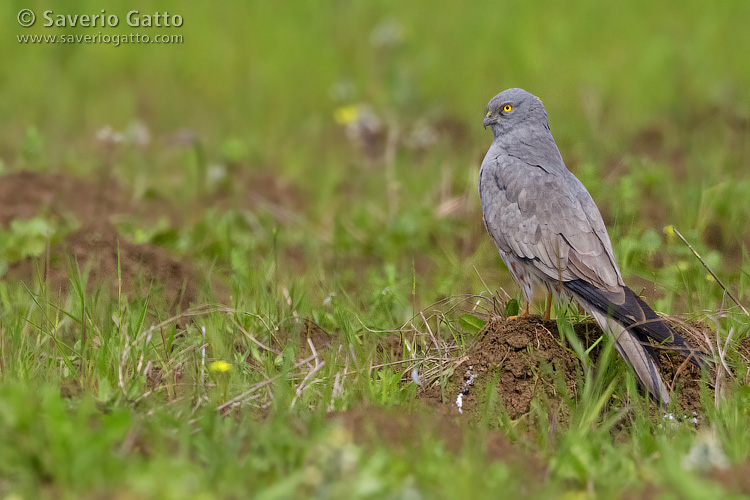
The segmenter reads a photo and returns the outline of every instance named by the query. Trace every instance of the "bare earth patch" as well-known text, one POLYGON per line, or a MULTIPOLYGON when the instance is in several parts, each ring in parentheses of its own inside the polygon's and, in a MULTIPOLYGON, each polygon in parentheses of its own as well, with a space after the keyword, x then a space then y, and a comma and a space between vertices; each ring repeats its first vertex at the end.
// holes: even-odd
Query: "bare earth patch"
POLYGON ((0 227, 7 228, 13 219, 28 219, 38 216, 49 216, 53 218, 72 216, 82 223, 104 219, 112 215, 129 211, 131 207, 118 184, 113 179, 86 180, 61 174, 20 171, 0 177, 0 227))
POLYGON ((384 444, 395 450, 406 452, 422 439, 441 440, 448 451, 457 454, 469 447, 480 445, 485 447, 488 460, 505 462, 523 472, 525 477, 542 481, 546 473, 546 467, 534 456, 520 449, 499 432, 491 431, 481 438, 481 443, 476 443, 468 436, 466 427, 456 422, 454 417, 441 412, 426 412, 424 408, 413 413, 406 413, 402 411, 385 409, 378 407, 365 407, 348 411, 330 414, 329 418, 350 431, 355 443, 361 445, 384 444))
POLYGON ((71 259, 87 277, 88 289, 104 286, 115 297, 120 290, 129 298, 144 297, 149 294, 153 286, 162 289, 169 308, 185 310, 196 300, 198 277, 190 264, 174 259, 162 248, 148 244, 133 244, 119 236, 115 228, 108 223, 101 223, 97 225, 85 226, 67 236, 63 241, 51 247, 48 264, 41 258, 26 258, 11 265, 8 271, 9 279, 20 280, 32 285, 40 276, 53 292, 67 293, 70 289, 70 267, 71 259), (118 281, 118 265, 120 274, 118 281))
MULTIPOLYGON (((499 316, 490 320, 483 335, 468 349, 466 359, 457 367, 447 383, 447 389, 441 393, 440 387, 431 387, 422 395, 425 399, 449 405, 458 413, 456 402, 459 393, 462 412, 474 416, 485 404, 487 384, 497 377, 496 391, 500 401, 512 419, 518 419, 529 413, 533 398, 542 398, 559 405, 563 420, 567 410, 561 398, 576 395, 580 389, 578 385, 583 368, 580 361, 566 341, 561 338, 555 321, 544 321, 539 317, 519 318, 509 321, 499 316)), ((701 370, 684 362, 682 358, 666 350, 660 350, 661 373, 666 384, 672 387, 679 406, 689 416, 695 411, 700 413, 701 370)), ((704 325, 697 323, 678 328, 693 345, 708 350, 708 341, 715 343, 716 334, 704 325)), ((603 334, 595 323, 574 324, 574 330, 587 349, 603 334)), ((709 396, 713 397, 714 369, 707 376, 709 396)), ((598 345, 591 351, 591 359, 595 364, 600 350, 598 345)))
POLYGON ((163 288, 163 295, 171 308, 187 309, 196 299, 199 278, 191 264, 174 258, 165 249, 149 244, 134 244, 121 237, 109 219, 114 215, 129 213, 137 215, 142 208, 133 207, 117 183, 110 179, 90 181, 60 174, 46 174, 31 172, 19 172, 0 177, 0 227, 8 227, 12 220, 44 216, 54 220, 75 219, 81 227, 49 248, 48 255, 25 258, 10 265, 5 279, 25 282, 32 287, 41 278, 53 293, 67 293, 70 289, 70 262, 88 275, 88 288, 103 287, 115 296, 119 291, 131 298, 146 296, 153 287, 163 288), (118 265, 121 277, 118 282, 118 265))

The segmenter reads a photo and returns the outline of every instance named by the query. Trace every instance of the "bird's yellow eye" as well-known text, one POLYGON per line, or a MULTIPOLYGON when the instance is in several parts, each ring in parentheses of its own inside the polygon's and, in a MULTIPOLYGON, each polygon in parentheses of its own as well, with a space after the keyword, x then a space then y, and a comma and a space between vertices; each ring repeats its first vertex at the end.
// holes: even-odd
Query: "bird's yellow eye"
POLYGON ((486 117, 490 117, 491 113, 489 110, 486 114, 486 117))
POLYGON ((503 107, 503 111, 507 113, 513 110, 513 106, 510 104, 505 104, 503 107))

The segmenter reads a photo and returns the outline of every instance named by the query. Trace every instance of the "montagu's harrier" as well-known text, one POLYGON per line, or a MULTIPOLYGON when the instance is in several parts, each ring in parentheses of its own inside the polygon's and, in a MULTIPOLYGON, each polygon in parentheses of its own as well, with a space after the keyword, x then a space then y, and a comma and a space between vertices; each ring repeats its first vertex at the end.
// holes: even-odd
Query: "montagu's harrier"
POLYGON ((494 139, 482 163, 479 180, 479 191, 485 226, 492 237, 504 262, 521 288, 525 299, 522 315, 527 315, 535 284, 543 285, 549 293, 546 315, 548 319, 552 294, 574 298, 612 338, 619 353, 634 370, 639 381, 661 404, 669 403, 669 393, 658 372, 658 359, 649 338, 674 349, 700 367, 703 355, 695 350, 626 285, 614 257, 611 242, 599 211, 588 191, 566 167, 549 128, 547 115, 541 99, 521 89, 507 89, 490 100, 483 125, 492 129, 494 139))

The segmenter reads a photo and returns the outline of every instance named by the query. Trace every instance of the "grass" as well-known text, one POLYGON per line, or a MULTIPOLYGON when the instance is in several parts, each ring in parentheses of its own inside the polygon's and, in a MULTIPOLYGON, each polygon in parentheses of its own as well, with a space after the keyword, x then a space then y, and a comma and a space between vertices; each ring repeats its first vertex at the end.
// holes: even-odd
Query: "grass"
MULTIPOLYGON (((148 31, 184 35, 184 43, 175 45, 21 44, 17 34, 90 33, 86 28, 19 27, 17 11, 51 9, 40 2, 6 2, 1 10, 0 174, 23 171, 81 177, 96 185, 113 178, 122 188, 129 208, 109 218, 123 242, 148 245, 193 265, 198 287, 189 310, 169 299, 186 291, 148 275, 131 276, 124 243, 117 271, 103 282, 92 265, 61 257, 52 263, 66 270, 62 288, 45 274, 49 250, 86 225, 92 214, 56 207, 0 226, 0 494, 5 498, 384 498, 436 498, 510 496, 583 498, 652 495, 668 498, 728 498, 746 490, 688 458, 703 451, 725 457, 730 477, 740 477, 748 462, 748 387, 739 381, 718 405, 707 393, 699 424, 665 422, 649 408, 628 370, 613 356, 605 356, 580 377, 577 394, 560 396, 571 417, 563 427, 551 419, 551 401, 536 401, 528 418, 511 421, 489 389, 477 421, 449 428, 465 440, 453 449, 434 422, 412 417, 407 439, 371 438, 330 414, 393 412, 419 416, 424 403, 410 372, 442 387, 482 326, 462 297, 477 297, 484 311, 502 310, 520 296, 482 227, 476 190, 478 169, 490 138, 479 125, 487 100, 505 87, 521 86, 544 98, 555 136, 568 166, 590 190, 605 218, 625 280, 659 311, 706 322, 736 342, 748 336, 749 322, 669 226, 677 228, 741 303, 750 298, 748 141, 750 67, 741 48, 748 46, 748 3, 733 0, 709 8, 694 1, 675 9, 652 1, 621 5, 616 12, 594 2, 444 5, 421 2, 244 4, 219 7, 164 1, 157 7, 184 16, 184 27, 148 31), (499 433, 540 466, 492 459, 491 438, 499 433), (20 261, 36 265, 36 278, 21 282, 12 274, 20 261), (310 346, 304 335, 315 324, 333 347, 310 346)), ((123 9, 106 8, 122 20, 112 33, 128 33, 127 10, 154 11, 153 4, 137 1, 123 9)), ((102 7, 86 0, 58 13, 97 13, 102 7)), ((730 348, 730 363, 742 365, 730 348)))

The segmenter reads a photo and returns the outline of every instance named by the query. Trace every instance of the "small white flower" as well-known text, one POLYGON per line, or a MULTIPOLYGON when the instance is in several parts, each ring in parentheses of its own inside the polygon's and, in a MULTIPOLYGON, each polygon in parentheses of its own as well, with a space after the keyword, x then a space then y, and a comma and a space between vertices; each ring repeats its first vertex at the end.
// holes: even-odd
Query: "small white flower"
POLYGON ((396 19, 387 19, 376 26, 370 34, 370 43, 376 47, 393 47, 398 45, 404 40, 404 31, 402 26, 396 19))
POLYGON ((438 133, 426 120, 420 120, 414 127, 406 139, 406 145, 413 149, 426 149, 432 146, 438 142, 438 133))
POLYGON ((142 148, 144 148, 150 144, 151 140, 151 135, 147 127, 142 122, 134 122, 129 125, 124 134, 128 142, 142 148))
POLYGON ((225 165, 221 164, 212 164, 207 167, 206 175, 208 183, 215 183, 220 181, 226 178, 227 173, 227 169, 225 165))
POLYGON ((95 137, 100 142, 110 145, 122 143, 124 140, 123 134, 116 131, 108 124, 100 129, 96 132, 95 137))

